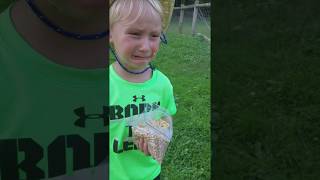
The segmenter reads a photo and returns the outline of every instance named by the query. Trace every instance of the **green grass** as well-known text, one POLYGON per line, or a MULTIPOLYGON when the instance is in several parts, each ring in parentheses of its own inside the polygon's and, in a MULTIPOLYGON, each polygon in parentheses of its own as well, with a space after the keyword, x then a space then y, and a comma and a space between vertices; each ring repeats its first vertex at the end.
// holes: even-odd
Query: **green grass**
POLYGON ((320 126, 319 103, 320 97, 319 84, 320 80, 319 25, 318 21, 319 15, 316 4, 294 1, 286 1, 282 0, 276 1, 231 1, 219 1, 215 4, 214 45, 214 79, 213 99, 215 107, 214 118, 214 169, 214 178, 218 180, 230 179, 247 180, 273 180, 318 179, 320 162, 319 149, 320 126))
POLYGON ((210 179, 210 159, 211 155, 210 142, 210 45, 198 38, 194 38, 189 35, 181 35, 174 33, 168 33, 169 45, 163 45, 154 61, 157 67, 169 77, 172 82, 174 89, 178 112, 174 118, 174 134, 172 143, 169 147, 162 169, 162 178, 171 180, 188 179, 210 179))

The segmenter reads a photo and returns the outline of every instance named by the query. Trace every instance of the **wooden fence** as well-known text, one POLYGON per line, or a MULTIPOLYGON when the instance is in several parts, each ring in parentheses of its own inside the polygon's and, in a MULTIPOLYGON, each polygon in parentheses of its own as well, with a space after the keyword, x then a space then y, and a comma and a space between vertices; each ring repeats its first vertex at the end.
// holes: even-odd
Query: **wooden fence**
MULTIPOLYGON (((196 24, 198 13, 198 8, 203 7, 210 7, 211 5, 211 3, 205 3, 199 4, 199 0, 195 0, 195 3, 191 5, 185 5, 182 3, 180 7, 174 7, 174 10, 180 10, 179 25, 178 24, 179 33, 182 33, 182 29, 184 17, 184 13, 185 9, 193 9, 192 27, 192 34, 193 36, 196 35, 196 24)), ((208 39, 205 35, 204 37, 208 40, 208 39)))

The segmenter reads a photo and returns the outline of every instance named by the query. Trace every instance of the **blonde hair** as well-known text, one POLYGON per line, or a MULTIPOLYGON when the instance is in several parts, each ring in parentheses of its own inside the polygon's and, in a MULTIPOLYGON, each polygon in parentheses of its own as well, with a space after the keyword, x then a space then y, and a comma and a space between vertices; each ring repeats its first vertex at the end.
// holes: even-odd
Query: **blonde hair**
POLYGON ((163 12, 162 7, 159 1, 160 0, 114 0, 111 5, 109 11, 109 24, 110 30, 116 22, 122 21, 130 19, 130 23, 134 23, 135 22, 142 16, 144 16, 149 15, 150 11, 153 16, 160 16, 162 23, 163 21, 163 12), (136 12, 138 13, 133 13, 135 7, 136 9, 137 7, 136 12))

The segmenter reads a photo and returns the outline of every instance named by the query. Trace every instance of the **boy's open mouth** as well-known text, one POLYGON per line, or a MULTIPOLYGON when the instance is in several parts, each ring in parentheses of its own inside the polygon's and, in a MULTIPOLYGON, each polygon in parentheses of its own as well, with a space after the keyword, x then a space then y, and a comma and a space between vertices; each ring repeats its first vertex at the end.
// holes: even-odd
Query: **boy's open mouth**
POLYGON ((138 60, 146 60, 150 59, 150 56, 135 56, 134 54, 133 59, 138 60))

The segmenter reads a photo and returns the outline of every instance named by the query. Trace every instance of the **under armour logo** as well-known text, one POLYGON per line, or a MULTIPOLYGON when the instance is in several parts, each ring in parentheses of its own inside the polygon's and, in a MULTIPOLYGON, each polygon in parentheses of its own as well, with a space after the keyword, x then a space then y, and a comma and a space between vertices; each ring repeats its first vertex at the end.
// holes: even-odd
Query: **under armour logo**
POLYGON ((146 100, 144 95, 140 96, 142 97, 137 97, 135 94, 133 97, 133 101, 136 102, 137 102, 137 99, 142 99, 140 100, 145 101, 146 100))
POLYGON ((74 113, 80 118, 76 120, 74 124, 76 126, 83 127, 83 129, 86 125, 86 120, 91 119, 103 119, 104 122, 104 126, 107 126, 109 121, 108 118, 108 110, 107 106, 103 106, 103 113, 101 114, 86 114, 85 109, 84 107, 81 107, 74 110, 74 113))

